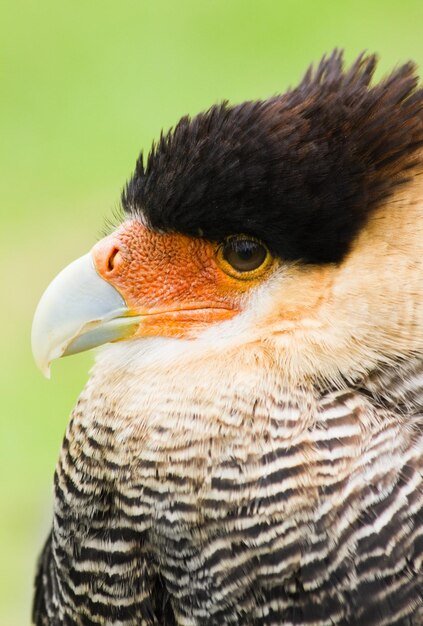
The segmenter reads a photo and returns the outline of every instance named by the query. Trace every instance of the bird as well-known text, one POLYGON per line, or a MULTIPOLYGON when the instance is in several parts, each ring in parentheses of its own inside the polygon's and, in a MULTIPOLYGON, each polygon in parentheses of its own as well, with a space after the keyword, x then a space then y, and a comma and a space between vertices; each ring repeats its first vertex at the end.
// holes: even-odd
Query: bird
POLYGON ((142 153, 122 193, 122 216, 116 228, 53 279, 40 301, 33 320, 32 344, 35 361, 47 376, 53 359, 99 346, 89 378, 70 417, 55 473, 52 528, 37 564, 32 620, 36 626, 422 626, 423 620, 423 93, 413 61, 398 66, 384 78, 374 80, 378 56, 365 52, 347 66, 343 51, 335 50, 310 67, 298 85, 268 99, 217 104, 193 117, 186 116, 154 143, 145 160, 142 153))

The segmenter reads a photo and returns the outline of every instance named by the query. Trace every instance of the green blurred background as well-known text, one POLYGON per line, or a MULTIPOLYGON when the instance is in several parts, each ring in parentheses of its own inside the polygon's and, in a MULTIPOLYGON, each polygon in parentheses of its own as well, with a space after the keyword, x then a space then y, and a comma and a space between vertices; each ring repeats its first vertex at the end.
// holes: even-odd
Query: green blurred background
POLYGON ((197 112, 224 98, 233 102, 270 96, 297 82, 309 63, 335 47, 343 47, 350 62, 363 48, 381 53, 380 74, 410 57, 423 66, 423 0, 325 0, 113 0, 43 0, 15 0, 3 5, 0 15, 0 191, 2 271, 1 343, 0 476, 0 626, 28 626, 35 562, 50 523, 52 476, 67 418, 85 380, 93 355, 78 355, 54 364, 52 381, 44 380, 33 364, 30 349, 30 323, 36 303, 47 284, 63 266, 89 249, 102 234, 105 224, 119 205, 120 189, 130 173, 141 147, 146 150, 162 128, 172 127, 182 114, 197 112))

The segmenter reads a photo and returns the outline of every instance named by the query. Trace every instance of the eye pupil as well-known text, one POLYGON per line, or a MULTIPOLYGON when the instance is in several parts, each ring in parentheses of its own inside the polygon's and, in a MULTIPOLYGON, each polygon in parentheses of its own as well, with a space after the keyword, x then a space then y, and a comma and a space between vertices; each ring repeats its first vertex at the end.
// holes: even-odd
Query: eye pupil
POLYGON ((254 270, 260 267, 267 258, 267 251, 264 245, 252 239, 240 239, 230 238, 223 244, 223 257, 233 268, 239 272, 246 272, 254 270))
POLYGON ((240 241, 235 247, 235 252, 242 261, 248 261, 252 259, 254 255, 255 250, 257 246, 253 242, 247 241, 240 241))

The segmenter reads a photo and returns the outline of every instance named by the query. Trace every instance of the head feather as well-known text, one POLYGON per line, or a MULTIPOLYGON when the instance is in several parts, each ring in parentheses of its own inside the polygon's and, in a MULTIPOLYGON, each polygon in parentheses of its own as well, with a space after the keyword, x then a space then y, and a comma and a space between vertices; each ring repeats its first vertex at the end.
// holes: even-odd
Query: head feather
POLYGON ((123 206, 132 215, 140 215, 151 228, 166 231, 174 231, 218 241, 229 235, 241 233, 252 235, 264 241, 273 253, 283 259, 319 263, 340 262, 372 211, 409 179, 410 169, 420 162, 423 142, 423 90, 419 89, 415 66, 409 62, 392 72, 387 78, 372 86, 377 60, 374 55, 361 54, 349 69, 344 70, 342 51, 335 51, 328 57, 324 57, 316 68, 310 67, 297 87, 267 100, 249 101, 232 107, 225 101, 192 118, 186 116, 153 146, 145 166, 141 154, 134 174, 123 192, 123 206))

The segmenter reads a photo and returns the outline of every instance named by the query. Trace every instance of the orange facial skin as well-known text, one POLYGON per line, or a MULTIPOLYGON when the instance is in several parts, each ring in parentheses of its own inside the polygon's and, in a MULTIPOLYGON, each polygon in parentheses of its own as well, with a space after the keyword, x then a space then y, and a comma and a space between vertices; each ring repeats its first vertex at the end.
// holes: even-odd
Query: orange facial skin
POLYGON ((136 220, 126 222, 115 232, 102 240, 93 248, 92 253, 97 272, 120 292, 127 304, 131 315, 143 315, 140 325, 134 336, 194 337, 212 323, 232 318, 242 310, 242 296, 256 281, 239 280, 226 274, 219 266, 216 260, 217 245, 201 239, 178 234, 164 234, 153 232, 136 220))

